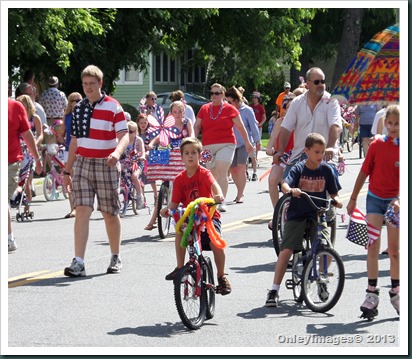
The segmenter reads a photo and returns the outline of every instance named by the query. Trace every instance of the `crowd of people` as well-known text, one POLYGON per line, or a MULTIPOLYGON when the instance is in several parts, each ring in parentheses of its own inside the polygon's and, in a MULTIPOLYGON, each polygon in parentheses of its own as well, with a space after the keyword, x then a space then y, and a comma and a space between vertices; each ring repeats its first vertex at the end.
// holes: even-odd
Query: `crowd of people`
MULTIPOLYGON (((124 111, 118 101, 103 91, 103 73, 97 66, 89 65, 82 72, 80 78, 85 98, 77 91, 67 97, 59 88, 59 79, 52 75, 48 81, 49 88, 37 98, 34 73, 27 71, 16 91, 16 102, 9 97, 9 201, 17 187, 19 169, 24 156, 20 146, 20 136, 28 146, 27 158, 32 158, 37 174, 44 175, 47 168, 47 159, 43 144, 60 143, 64 148, 64 185, 69 194, 70 211, 65 217, 74 217, 74 256, 70 265, 63 270, 66 276, 77 277, 86 275, 85 260, 86 245, 89 237, 89 222, 97 197, 97 210, 102 213, 110 247, 110 261, 106 273, 118 273, 122 271, 121 248, 122 225, 119 215, 119 188, 121 167, 126 165, 137 193, 137 207, 142 209, 144 185, 150 185, 153 191, 155 207, 152 217, 144 229, 151 230, 156 227, 157 213, 167 216, 181 204, 186 205, 197 197, 213 197, 219 204, 213 222, 219 233, 221 213, 227 211, 229 176, 233 179, 237 192, 234 203, 244 203, 244 192, 248 177, 247 168, 250 159, 253 166, 252 182, 258 180, 256 171, 266 113, 260 91, 253 90, 250 105, 244 95, 244 89, 233 86, 228 89, 218 83, 212 84, 209 93, 211 101, 201 107, 197 115, 187 103, 181 90, 171 92, 170 114, 166 119, 155 92, 150 91, 140 103, 138 116, 134 118, 124 111), (147 172, 147 157, 160 145, 178 153, 179 161, 174 167, 172 199, 167 208, 157 209, 157 177, 153 179, 147 172), (132 165, 127 161, 132 154, 136 157, 132 165), (166 128, 166 122, 172 120, 172 125, 166 128), (157 129, 153 129, 153 121, 157 121, 157 129)), ((327 192, 341 205, 338 195, 340 187, 338 178, 332 167, 340 158, 339 141, 343 121, 340 104, 326 91, 324 72, 319 68, 314 66, 306 72, 306 82, 292 91, 290 82, 284 82, 284 91, 277 96, 275 109, 271 114, 268 127, 270 136, 265 154, 274 156, 268 182, 271 204, 275 207, 279 199, 279 183, 284 193, 291 192, 293 197, 298 197, 301 189, 325 197, 327 192), (285 161, 296 166, 284 166, 285 161)), ((353 132, 358 130, 358 137, 366 158, 356 182, 347 210, 350 215, 355 207, 358 193, 369 175, 370 181, 367 203, 367 220, 380 229, 388 205, 399 214, 399 106, 385 106, 380 110, 374 105, 361 105, 356 108, 354 122, 349 124, 353 132), (389 182, 381 185, 377 179, 384 171, 390 172, 389 182), (394 165, 390 170, 382 163, 388 160, 394 165)), ((289 259, 297 244, 297 237, 302 237, 300 221, 311 214, 294 208, 291 202, 291 210, 274 276, 273 285, 267 296, 266 306, 278 306, 280 285, 289 259)), ((388 252, 391 262, 391 301, 399 314, 399 228, 388 227, 388 252)), ((368 280, 367 297, 362 310, 376 309, 379 297, 377 260, 380 243, 368 249, 368 280)), ((224 295, 231 293, 231 286, 224 272, 225 252, 212 246, 218 275, 218 292, 224 295)), ((171 281, 184 263, 184 251, 179 247, 180 237, 175 235, 177 267, 165 277, 171 281)), ((17 249, 12 230, 9 210, 9 253, 17 249)), ((29 187, 26 193, 30 203, 32 195, 29 187)))

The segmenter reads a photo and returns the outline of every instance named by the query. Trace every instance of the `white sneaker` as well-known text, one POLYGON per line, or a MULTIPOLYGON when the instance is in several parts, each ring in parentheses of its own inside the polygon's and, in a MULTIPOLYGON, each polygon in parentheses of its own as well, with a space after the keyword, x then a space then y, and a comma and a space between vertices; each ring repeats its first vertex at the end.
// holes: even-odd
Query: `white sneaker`
POLYGON ((141 209, 144 207, 144 199, 143 195, 136 195, 136 200, 135 198, 136 204, 136 208, 140 210, 141 209))
POLYGON ((222 203, 218 205, 218 210, 221 212, 227 212, 227 207, 226 202, 222 202, 222 203))
POLYGON ((8 251, 9 253, 15 251, 17 249, 17 245, 14 239, 8 239, 8 251))

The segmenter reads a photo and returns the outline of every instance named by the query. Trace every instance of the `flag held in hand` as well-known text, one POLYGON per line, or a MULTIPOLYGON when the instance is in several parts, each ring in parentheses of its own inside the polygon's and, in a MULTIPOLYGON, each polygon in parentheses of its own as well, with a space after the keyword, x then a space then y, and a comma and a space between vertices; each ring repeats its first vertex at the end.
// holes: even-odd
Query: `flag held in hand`
POLYGON ((347 233, 346 238, 350 241, 356 244, 363 246, 367 249, 371 245, 379 238, 380 232, 376 227, 366 221, 365 215, 359 208, 355 208, 351 215, 350 219, 347 233))

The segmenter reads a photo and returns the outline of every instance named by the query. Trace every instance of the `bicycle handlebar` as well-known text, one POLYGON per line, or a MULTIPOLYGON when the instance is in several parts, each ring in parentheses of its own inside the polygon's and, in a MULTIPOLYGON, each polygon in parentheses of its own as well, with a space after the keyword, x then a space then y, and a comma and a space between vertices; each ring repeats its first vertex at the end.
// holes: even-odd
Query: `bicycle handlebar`
MULTIPOLYGON (((305 192, 302 191, 301 194, 309 203, 316 211, 321 212, 326 212, 330 210, 331 206, 332 205, 336 205, 337 203, 337 201, 333 199, 332 198, 328 199, 323 198, 310 195, 305 192), (314 203, 313 199, 319 200, 327 203, 327 206, 325 207, 319 207, 314 203)), ((289 195, 291 195, 290 192, 289 195)))

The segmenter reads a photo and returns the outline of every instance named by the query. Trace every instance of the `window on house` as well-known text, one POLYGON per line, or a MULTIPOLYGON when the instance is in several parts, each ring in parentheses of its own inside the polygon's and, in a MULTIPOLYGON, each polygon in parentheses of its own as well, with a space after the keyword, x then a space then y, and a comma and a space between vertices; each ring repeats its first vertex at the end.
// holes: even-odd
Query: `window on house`
POLYGON ((155 83, 162 83, 169 84, 171 83, 176 84, 176 74, 177 68, 176 70, 177 65, 175 60, 170 58, 167 54, 163 53, 155 56, 155 67, 154 71, 155 75, 155 83))
POLYGON ((130 70, 123 69, 120 71, 118 81, 117 79, 116 84, 136 85, 137 84, 142 85, 143 83, 143 73, 138 70, 134 68, 128 69, 130 70))

